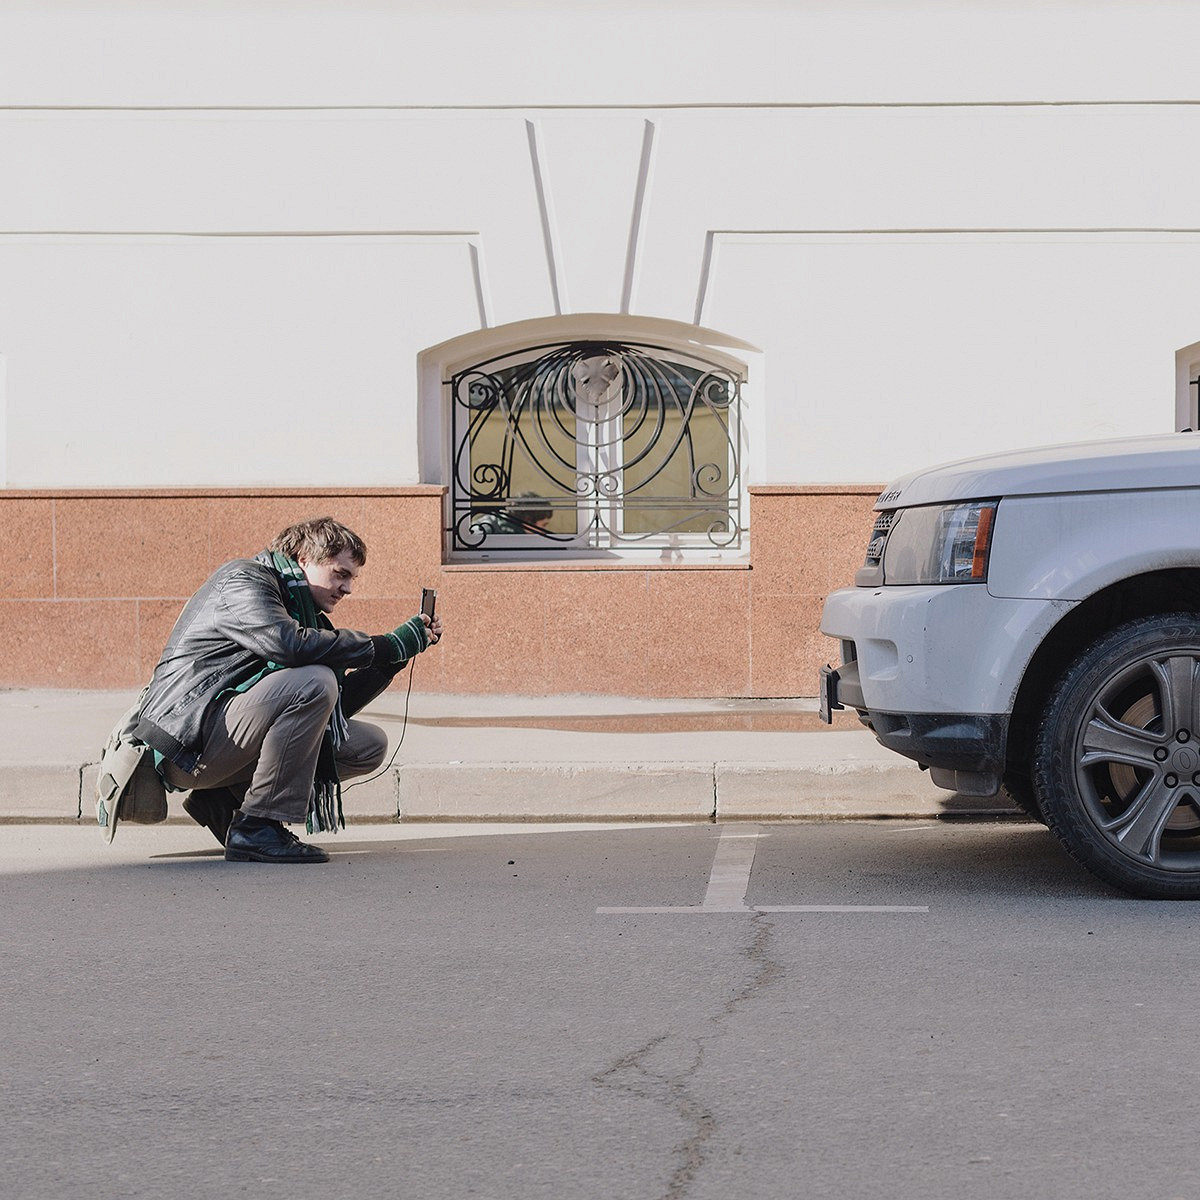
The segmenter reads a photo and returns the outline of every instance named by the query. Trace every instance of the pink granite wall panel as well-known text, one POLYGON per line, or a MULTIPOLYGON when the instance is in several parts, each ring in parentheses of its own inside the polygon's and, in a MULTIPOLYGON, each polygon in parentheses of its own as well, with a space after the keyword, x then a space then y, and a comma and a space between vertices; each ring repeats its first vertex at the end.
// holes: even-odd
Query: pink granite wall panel
POLYGON ((750 680, 751 623, 749 617, 751 571, 745 570, 697 570, 652 570, 647 573, 648 590, 644 632, 646 639, 647 685, 633 695, 652 689, 649 694, 686 697, 747 696, 750 680))
POLYGON ((615 562, 442 564, 443 488, 423 485, 399 489, 225 490, 0 494, 0 513, 9 528, 23 531, 13 576, 0 607, 0 633, 10 650, 0 666, 0 686, 133 687, 145 681, 186 598, 221 561, 256 553, 281 527, 306 517, 329 513, 362 533, 369 547, 369 560, 354 594, 337 610, 338 623, 373 633, 386 631, 416 612, 421 585, 438 587, 448 632, 445 644, 417 660, 417 690, 535 694, 586 692, 656 696, 807 696, 815 693, 817 669, 837 651, 817 630, 821 606, 828 590, 851 582, 870 529, 874 488, 752 487, 751 559, 710 565, 615 562))
POLYGON ((544 694, 549 691, 545 641, 546 615, 542 596, 535 577, 522 573, 494 573, 455 572, 444 575, 438 602, 447 624, 446 642, 435 651, 443 662, 446 691, 457 692, 544 694))
POLYGON ((824 533, 826 573, 822 594, 844 587, 852 586, 855 572, 862 566, 875 516, 873 506, 876 493, 873 489, 869 495, 833 495, 823 498, 825 502, 818 511, 824 533))
POLYGON ((835 588, 849 585, 864 553, 871 526, 876 488, 792 488, 774 486, 752 489, 752 593, 750 622, 752 637, 749 694, 757 696, 814 696, 820 666, 837 654, 836 646, 819 632, 820 613, 826 595, 835 588))
POLYGON ((440 493, 434 495, 393 497, 368 497, 364 499, 361 524, 353 527, 366 539, 369 553, 367 567, 363 574, 363 594, 371 596, 393 596, 411 598, 415 612, 422 586, 438 586, 442 560, 442 499, 440 493))
POLYGON ((208 502, 201 497, 143 498, 92 497, 79 499, 63 498, 56 501, 56 559, 57 593, 60 598, 89 597, 127 598, 189 595, 204 579, 209 571, 208 502))
POLYGON ((136 686, 140 678, 136 600, 0 600, 0 625, 4 646, 3 666, 5 686, 68 688, 115 688, 136 686))
POLYGON ((546 691, 620 694, 659 694, 647 677, 647 634, 644 628, 648 613, 649 593, 646 575, 640 571, 573 571, 541 573, 531 577, 541 593, 547 682, 558 681, 546 691))
POLYGON ((758 697, 795 697, 815 696, 817 689, 817 674, 821 664, 829 660, 833 643, 818 632, 823 597, 803 594, 767 596, 755 595, 752 602, 750 623, 752 640, 749 694, 758 697))
POLYGON ((806 505, 802 497, 754 494, 752 498, 751 541, 753 568, 753 586, 755 594, 785 595, 814 594, 822 590, 826 577, 824 538, 819 521, 809 519, 812 505, 806 505))
POLYGON ((8 598, 46 598, 54 596, 54 500, 11 500, 0 508, 7 547, 5 557, 8 568, 2 594, 8 598))

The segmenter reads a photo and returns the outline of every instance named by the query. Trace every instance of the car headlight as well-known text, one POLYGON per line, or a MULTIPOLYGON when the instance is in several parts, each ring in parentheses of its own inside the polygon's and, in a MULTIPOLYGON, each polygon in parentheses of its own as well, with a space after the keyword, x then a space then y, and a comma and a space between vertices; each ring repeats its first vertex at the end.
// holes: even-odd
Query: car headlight
POLYGON ((998 501, 988 500, 961 504, 920 507, 898 510, 888 533, 883 558, 883 576, 885 584, 928 584, 986 582, 993 527, 998 501))

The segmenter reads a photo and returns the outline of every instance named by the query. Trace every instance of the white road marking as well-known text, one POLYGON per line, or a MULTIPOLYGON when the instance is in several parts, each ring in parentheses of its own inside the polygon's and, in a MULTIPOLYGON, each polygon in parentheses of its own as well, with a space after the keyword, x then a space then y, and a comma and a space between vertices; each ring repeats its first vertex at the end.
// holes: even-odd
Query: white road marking
POLYGON ((678 906, 648 907, 600 907, 596 909, 596 914, 613 915, 674 914, 687 914, 710 915, 714 913, 744 913, 756 911, 749 908, 707 908, 700 906, 678 906))
POLYGON ((687 906, 647 906, 601 907, 596 912, 604 915, 750 913, 928 913, 928 906, 855 905, 822 905, 748 906, 745 901, 757 847, 757 840, 768 835, 761 832, 749 833, 733 833, 723 829, 718 841, 708 885, 702 904, 687 906), (734 843, 745 841, 744 847, 734 843))
POLYGON ((929 913, 929 906, 871 905, 812 905, 772 906, 765 905, 754 908, 755 912, 774 913, 821 912, 826 913, 929 913))
POLYGON ((718 841, 708 885, 701 907, 710 911, 750 911, 745 903, 759 835, 732 835, 723 831, 718 841))

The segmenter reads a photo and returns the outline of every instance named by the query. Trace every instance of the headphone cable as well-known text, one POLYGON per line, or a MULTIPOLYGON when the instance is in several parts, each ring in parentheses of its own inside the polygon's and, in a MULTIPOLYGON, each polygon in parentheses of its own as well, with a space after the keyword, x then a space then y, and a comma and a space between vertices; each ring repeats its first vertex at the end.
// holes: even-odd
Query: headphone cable
POLYGON ((409 662, 409 678, 405 698, 400 737, 387 763, 377 774, 348 784, 342 789, 343 793, 356 786, 371 782, 387 774, 391 769, 397 754, 403 742, 407 727, 409 706, 415 669, 415 657, 409 662))

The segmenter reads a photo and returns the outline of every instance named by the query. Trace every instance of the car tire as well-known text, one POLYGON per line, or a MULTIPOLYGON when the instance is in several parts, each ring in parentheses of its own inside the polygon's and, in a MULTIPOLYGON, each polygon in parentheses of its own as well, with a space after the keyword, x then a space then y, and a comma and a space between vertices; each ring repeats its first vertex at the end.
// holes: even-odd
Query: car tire
POLYGON ((1032 777, 1022 772, 1008 770, 1002 778, 1001 795, 1033 820, 1045 825, 1046 822, 1038 802, 1032 777))
POLYGON ((1117 888, 1150 899, 1200 899, 1200 615, 1180 612, 1139 618, 1115 628, 1088 647, 1067 668, 1048 700, 1035 745, 1034 783, 1037 802, 1050 829, 1078 863, 1117 888))

